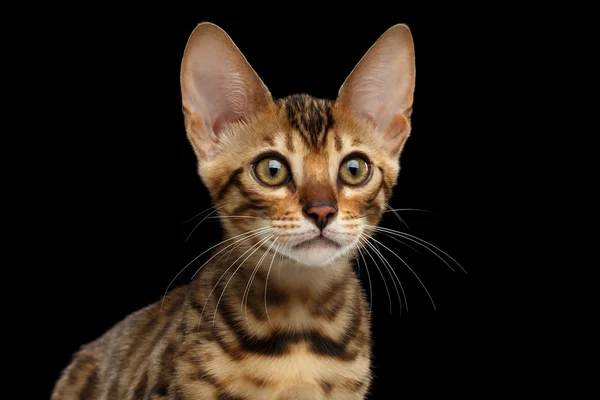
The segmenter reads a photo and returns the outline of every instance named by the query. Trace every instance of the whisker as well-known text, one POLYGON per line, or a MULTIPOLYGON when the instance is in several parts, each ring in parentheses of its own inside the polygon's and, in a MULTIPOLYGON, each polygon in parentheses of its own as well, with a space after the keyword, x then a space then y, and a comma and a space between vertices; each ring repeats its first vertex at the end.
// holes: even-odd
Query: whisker
POLYGON ((378 232, 385 236, 391 239, 400 243, 416 252, 416 253, 421 254, 421 252, 412 246, 404 242, 390 234, 383 232, 378 232))
POLYGON ((371 239, 367 237, 366 240, 367 245, 369 245, 382 261, 388 272, 391 278, 395 288, 396 289, 400 307, 400 313, 402 310, 402 302, 400 298, 400 294, 394 278, 395 277, 399 284, 401 289, 404 300, 406 311, 408 311, 408 305, 404 289, 399 278, 391 265, 383 255, 379 249, 368 241, 371 239))
POLYGON ((212 209, 219 207, 219 209, 224 207, 223 206, 227 204, 225 202, 218 204, 217 204, 204 210, 192 217, 185 221, 181 223, 183 225, 188 223, 195 219, 206 212, 212 209))
POLYGON ((190 279, 190 280, 194 278, 196 275, 201 269, 203 267, 215 257, 223 251, 232 246, 246 242, 246 241, 251 239, 262 234, 273 230, 274 229, 269 227, 270 229, 261 230, 260 232, 256 232, 251 235, 251 236, 243 238, 231 244, 220 250, 212 256, 199 268, 196 271, 190 279))
POLYGON ((376 239, 374 238, 369 238, 372 240, 380 244, 386 249, 392 253, 395 256, 409 269, 419 282, 429 297, 433 307, 435 311, 437 309, 436 308, 435 304, 431 295, 422 281, 413 269, 399 256, 392 250, 382 243, 376 239))
POLYGON ((211 216, 207 218, 210 219, 239 219, 243 218, 250 219, 269 220, 271 219, 265 218, 255 216, 227 215, 219 215, 215 216, 211 216))
MULTIPOLYGON (((263 242, 264 238, 257 243, 251 247, 247 250, 241 255, 222 273, 220 278, 217 281, 209 293, 203 306, 200 316, 199 324, 201 323, 203 314, 204 311, 212 294, 217 287, 220 282, 227 272, 234 266, 236 262, 240 259, 246 254, 253 249, 256 245, 260 245, 263 242)), ((265 233, 266 231, 262 232, 262 230, 259 234, 265 233)), ((216 317, 216 307, 215 309, 215 319, 216 317)))
POLYGON ((281 279, 281 267, 284 257, 288 257, 289 259, 289 248, 291 244, 291 236, 290 239, 289 237, 285 246, 280 254, 280 257, 278 265, 278 279, 281 279), (288 254, 285 253, 288 252, 288 254))
POLYGON ((429 210, 414 208, 398 208, 392 209, 388 204, 388 208, 390 208, 386 211, 384 211, 385 213, 389 212, 402 211, 417 211, 433 213, 433 211, 429 210))
MULTIPOLYGON (((387 205, 388 209, 388 210, 383 211, 376 213, 370 213, 361 215, 357 218, 365 218, 368 216, 378 215, 387 213, 392 212, 396 213, 398 211, 416 211, 432 213, 438 214, 436 212, 429 210, 414 208, 399 208, 391 209, 389 205, 387 205)), ((403 222, 406 226, 406 223, 400 218, 402 223, 403 222)), ((446 214, 440 214, 441 215, 446 216, 446 214)))
POLYGON ((269 252, 273 246, 280 236, 277 236, 271 243, 267 249, 263 254, 259 260, 249 279, 249 281, 246 287, 242 298, 240 311, 244 311, 246 321, 249 327, 250 325, 248 321, 247 310, 247 305, 250 289, 251 291, 251 285, 262 263, 269 252), (246 307, 243 306, 246 304, 246 307))
POLYGON ((373 261, 382 278, 387 293, 390 311, 390 316, 392 313, 392 308, 391 297, 387 283, 386 279, 378 265, 378 264, 367 247, 363 247, 363 248, 367 253, 369 256, 373 261))
POLYGON ((365 269, 367 273, 369 285, 369 294, 370 298, 369 305, 369 313, 371 313, 372 303, 373 303, 372 294, 372 282, 370 276, 370 274, 366 260, 363 253, 362 252, 360 246, 360 242, 358 247, 357 245, 357 248, 365 266, 365 269))
MULTIPOLYGON (((234 276, 248 259, 257 251, 264 242, 268 241, 271 237, 276 236, 273 234, 263 239, 248 250, 250 250, 256 247, 244 260, 231 275, 224 287, 222 292, 217 301, 213 318, 213 326, 215 325, 216 321, 218 306, 225 292, 227 287, 231 280, 234 276)), ((235 261, 232 265, 235 265, 235 261)))
POLYGON ((436 246, 425 240, 416 236, 403 232, 398 231, 387 228, 373 226, 371 225, 366 225, 377 231, 386 232, 403 238, 413 242, 419 245, 428 250, 437 257, 443 262, 455 273, 455 270, 447 261, 433 250, 429 247, 432 247, 447 257, 451 260, 467 275, 467 272, 455 259, 442 250, 436 246))
MULTIPOLYGON (((277 254, 279 248, 282 243, 280 242, 277 246, 275 250, 271 261, 269 267, 265 281, 264 294, 264 300, 265 310, 267 317, 267 319, 272 329, 273 329, 273 326, 270 319, 268 311, 267 298, 267 289, 268 281, 273 262, 277 254)), ((284 243, 289 240, 290 239, 285 239, 284 243)))
POLYGON ((390 204, 386 204, 386 206, 388 209, 388 211, 390 211, 394 213, 395 215, 399 220, 402 223, 408 228, 409 228, 407 223, 403 220, 397 212, 397 210, 393 209, 388 205, 390 204))
POLYGON ((256 232, 271 229, 273 229, 269 227, 265 227, 261 228, 258 228, 241 234, 228 239, 224 240, 213 246, 208 249, 197 256, 192 260, 178 272, 168 285, 163 297, 161 304, 161 312, 164 303, 164 299, 168 292, 168 291, 175 280, 193 263, 199 258, 211 250, 229 241, 233 240, 242 236, 250 235, 256 232))
POLYGON ((223 206, 219 208, 216 208, 208 214, 195 226, 187 237, 185 241, 186 244, 190 238, 195 231, 200 225, 204 221, 221 208, 225 207, 223 206))

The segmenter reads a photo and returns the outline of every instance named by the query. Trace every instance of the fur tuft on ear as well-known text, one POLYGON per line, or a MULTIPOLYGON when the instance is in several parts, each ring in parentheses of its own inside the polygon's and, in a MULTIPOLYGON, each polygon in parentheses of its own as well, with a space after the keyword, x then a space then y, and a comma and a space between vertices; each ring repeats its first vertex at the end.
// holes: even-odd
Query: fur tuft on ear
POLYGON ((219 151, 219 135, 227 124, 250 117, 253 114, 267 108, 273 102, 269 91, 225 31, 216 25, 206 22, 198 25, 192 33, 187 43, 182 61, 180 78, 181 82, 182 99, 186 130, 189 138, 199 159, 211 159, 219 151))
POLYGON ((360 117, 368 119, 374 123, 384 135, 385 147, 394 155, 398 154, 410 132, 410 116, 412 109, 415 80, 415 62, 413 41, 409 28, 403 24, 396 24, 383 33, 362 58, 350 74, 340 89, 337 102, 360 117))

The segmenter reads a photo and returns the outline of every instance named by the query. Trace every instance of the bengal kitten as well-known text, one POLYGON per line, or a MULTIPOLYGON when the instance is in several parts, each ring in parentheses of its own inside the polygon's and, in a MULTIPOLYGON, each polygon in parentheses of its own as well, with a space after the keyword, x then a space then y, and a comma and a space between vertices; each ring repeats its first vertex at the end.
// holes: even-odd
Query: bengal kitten
POLYGON ((415 76, 414 47, 409 27, 400 24, 389 28, 373 45, 345 81, 335 102, 304 95, 293 95, 276 101, 228 35, 214 24, 202 23, 193 31, 185 49, 181 70, 182 100, 187 134, 198 159, 198 173, 209 191, 226 236, 190 283, 174 290, 161 301, 137 311, 95 341, 82 347, 58 380, 51 399, 364 399, 371 383, 370 317, 364 293, 352 267, 357 250, 380 220, 397 181, 400 153, 409 135, 415 76))

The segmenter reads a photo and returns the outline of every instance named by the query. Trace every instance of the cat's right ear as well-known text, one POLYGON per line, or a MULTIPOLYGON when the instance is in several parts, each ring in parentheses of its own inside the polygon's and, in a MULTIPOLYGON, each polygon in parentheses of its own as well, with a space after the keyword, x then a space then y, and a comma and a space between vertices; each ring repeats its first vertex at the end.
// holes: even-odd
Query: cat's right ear
POLYGON ((337 102, 360 117, 372 121, 380 131, 384 133, 385 146, 393 157, 397 157, 410 131, 410 122, 415 84, 415 61, 413 40, 409 28, 403 24, 396 24, 383 33, 363 57, 348 77, 340 89, 337 102))
POLYGON ((270 106, 272 98, 266 87, 228 35, 219 27, 211 23, 201 23, 193 31, 187 43, 182 62, 180 75, 185 126, 189 138, 199 159, 209 160, 220 151, 220 134, 227 124, 248 118, 253 114, 270 106))

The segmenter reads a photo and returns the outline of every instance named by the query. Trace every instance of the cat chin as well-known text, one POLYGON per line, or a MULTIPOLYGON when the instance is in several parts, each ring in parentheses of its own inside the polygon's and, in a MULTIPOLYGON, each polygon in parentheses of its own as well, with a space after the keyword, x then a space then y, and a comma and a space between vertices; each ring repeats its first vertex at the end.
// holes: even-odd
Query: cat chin
POLYGON ((309 248, 305 249, 294 249, 287 254, 288 257, 309 268, 324 267, 330 265, 347 252, 347 250, 338 248, 309 248))

